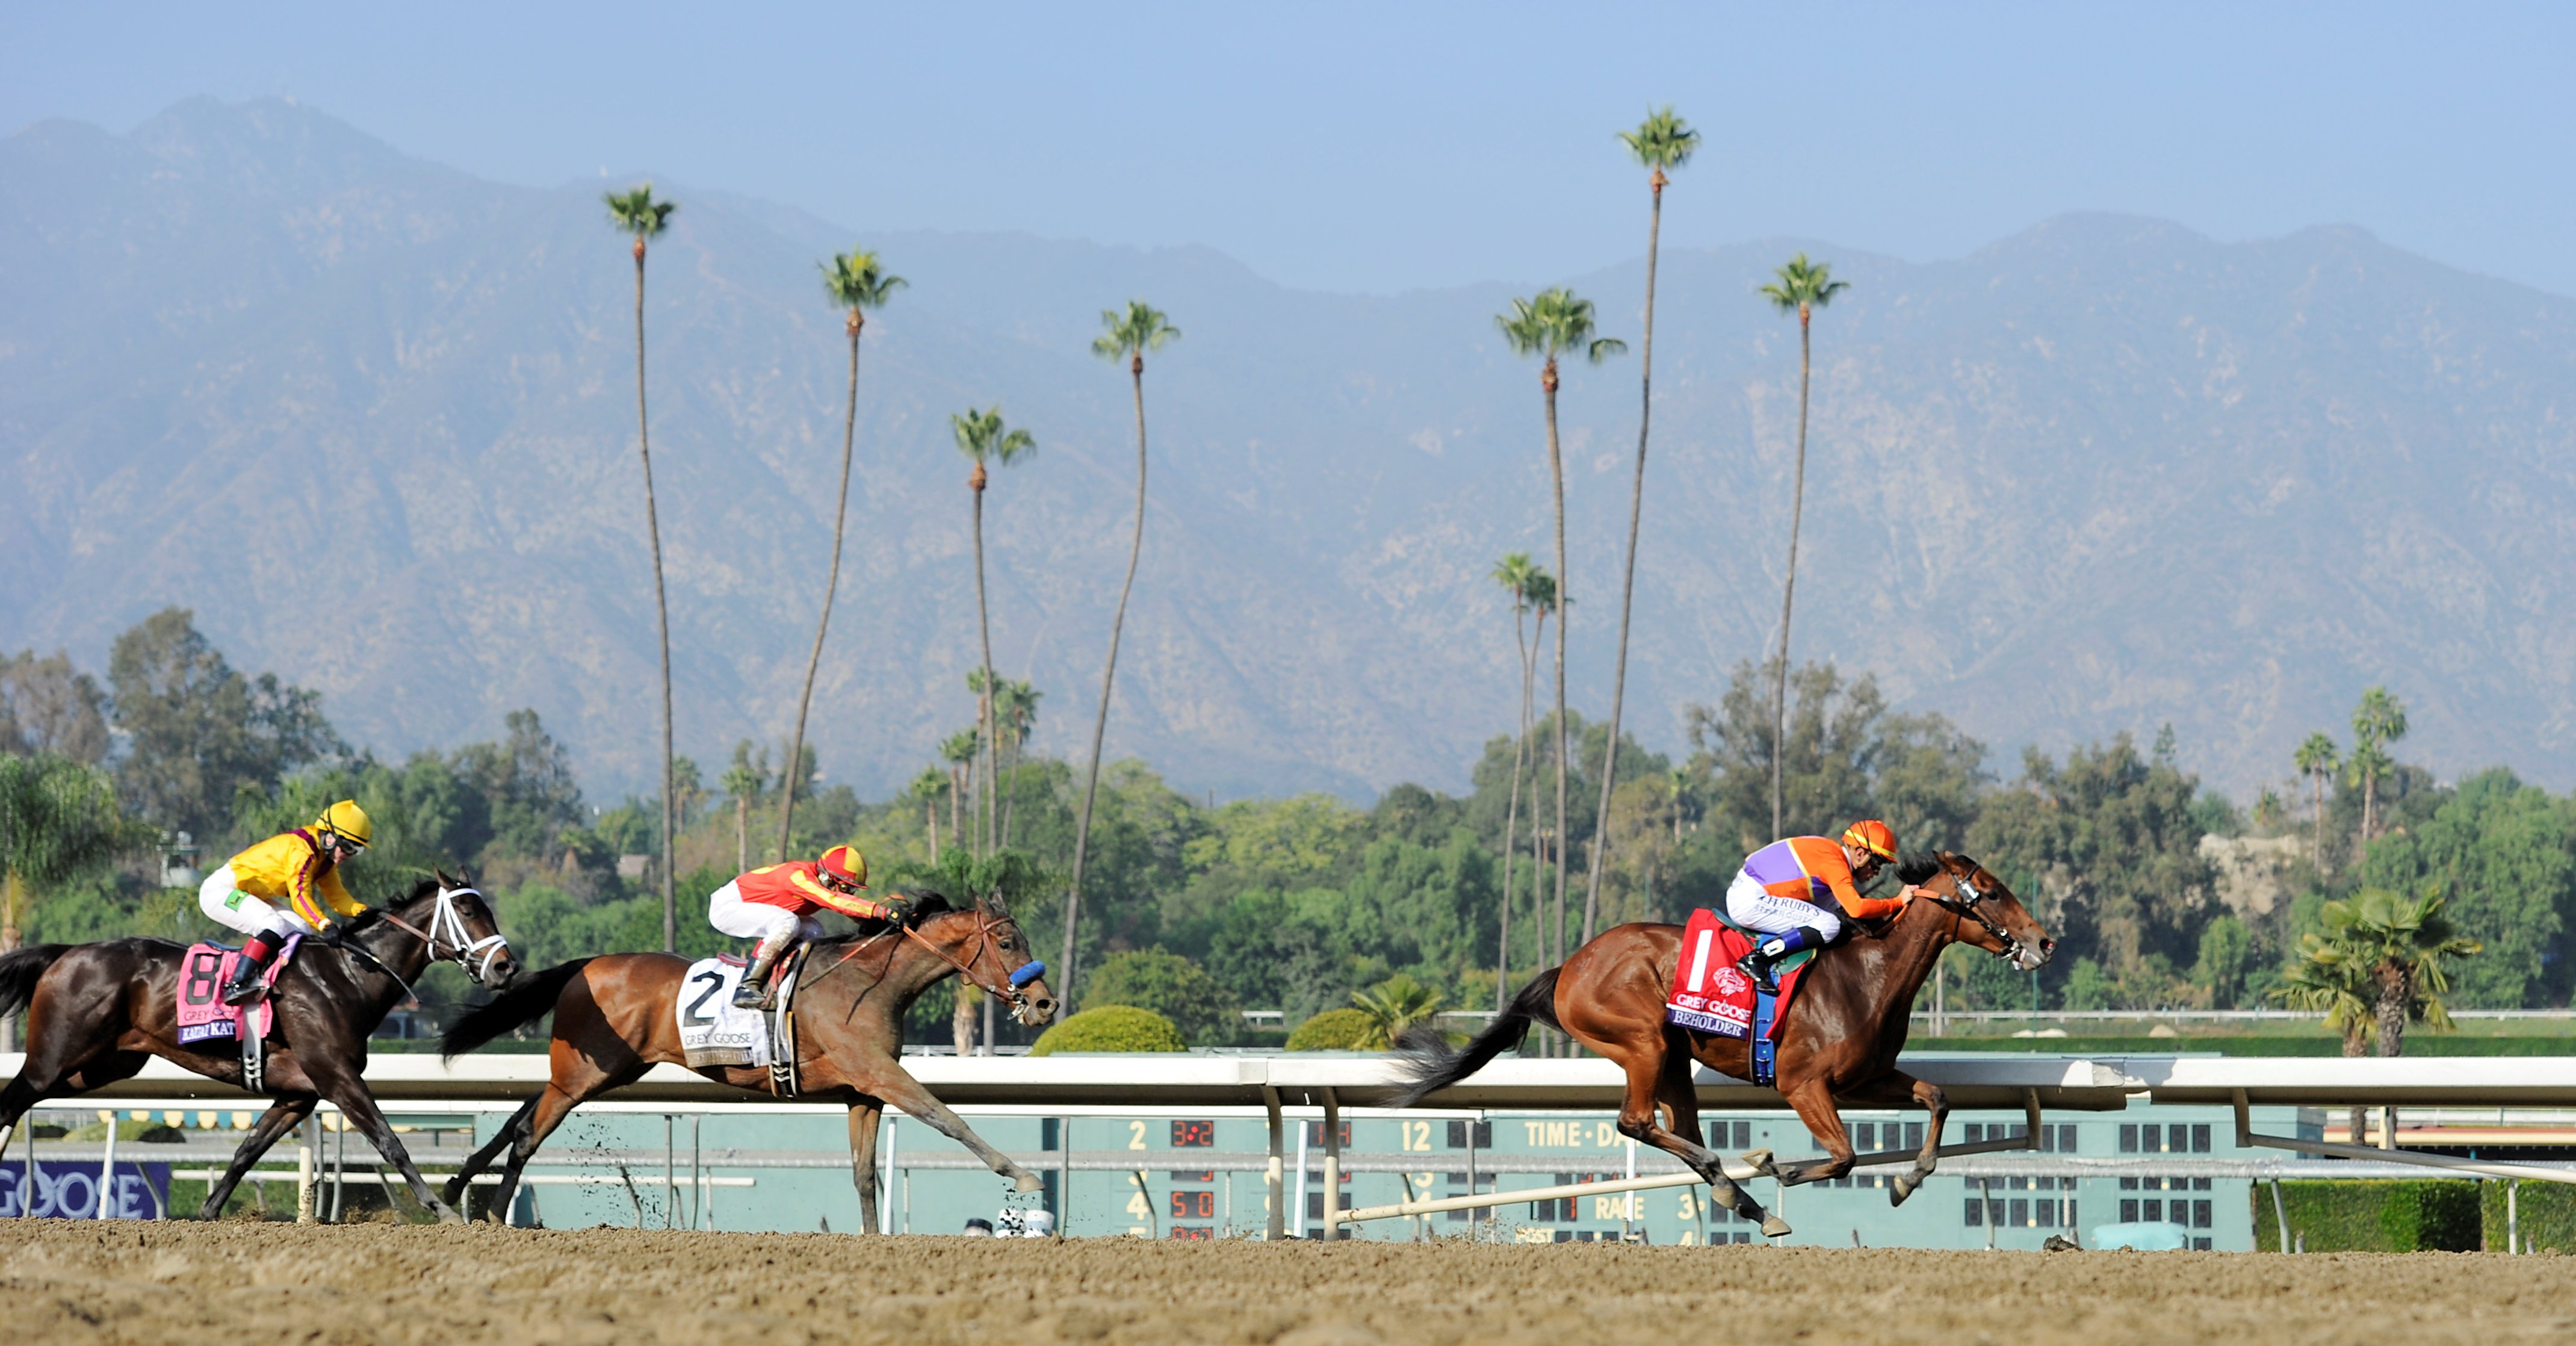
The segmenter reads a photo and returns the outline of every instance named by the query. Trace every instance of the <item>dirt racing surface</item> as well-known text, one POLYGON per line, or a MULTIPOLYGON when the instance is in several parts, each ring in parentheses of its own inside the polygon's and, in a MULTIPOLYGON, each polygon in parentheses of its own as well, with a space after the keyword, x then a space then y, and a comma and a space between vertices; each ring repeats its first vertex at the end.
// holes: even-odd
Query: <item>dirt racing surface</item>
POLYGON ((619 1342, 1167 1343, 1278 1343, 1282 1346, 1526 1342, 1581 1346, 1617 1341, 1993 1342, 2404 1341, 2411 1343, 2576 1341, 2576 1258, 2481 1255, 2038 1253, 1578 1245, 1154 1243, 1137 1240, 1032 1241, 366 1225, 332 1227, 0 1220, 0 1309, 16 1341, 619 1342))

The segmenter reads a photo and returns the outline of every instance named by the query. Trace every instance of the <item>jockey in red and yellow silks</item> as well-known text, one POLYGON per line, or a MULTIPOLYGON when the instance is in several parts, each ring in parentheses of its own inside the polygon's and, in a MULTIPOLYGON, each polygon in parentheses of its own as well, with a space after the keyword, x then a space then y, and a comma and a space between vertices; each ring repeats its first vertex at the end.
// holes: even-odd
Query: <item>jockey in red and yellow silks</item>
POLYGON ((750 870, 710 894, 709 922, 723 934, 759 940, 752 964, 737 987, 733 1003, 742 1008, 760 1008, 767 999, 767 976, 783 955, 797 943, 820 936, 823 929, 812 913, 830 909, 857 920, 909 920, 912 904, 897 895, 879 899, 868 897, 866 858, 850 846, 835 846, 814 861, 785 862, 750 870))
POLYGON ((1768 934, 1739 966, 1759 984, 1769 987, 1771 966, 1795 951, 1829 945, 1841 937, 1844 918, 1873 919, 1901 910, 1919 891, 1909 884, 1895 898, 1869 899, 1860 893, 1898 849, 1892 829, 1879 820, 1864 820, 1849 827, 1838 841, 1815 836, 1790 837, 1767 845, 1749 856, 1726 893, 1727 914, 1736 924, 1768 934))
POLYGON ((214 922, 248 936, 232 976, 223 989, 224 1002, 239 1005, 259 998, 266 968, 291 934, 321 934, 335 918, 355 917, 366 909, 349 894, 337 868, 371 843, 371 821, 353 800, 332 805, 310 825, 274 836, 236 855, 205 880, 200 891, 200 909, 214 922))

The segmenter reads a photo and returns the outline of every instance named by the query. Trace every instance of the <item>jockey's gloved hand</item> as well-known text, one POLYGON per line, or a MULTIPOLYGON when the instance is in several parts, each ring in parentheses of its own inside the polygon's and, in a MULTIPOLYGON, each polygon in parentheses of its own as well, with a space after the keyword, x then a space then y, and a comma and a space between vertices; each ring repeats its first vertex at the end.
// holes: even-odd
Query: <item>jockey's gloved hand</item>
POLYGON ((889 892, 877 900, 887 911, 889 918, 900 924, 910 925, 918 912, 918 903, 908 894, 889 892))

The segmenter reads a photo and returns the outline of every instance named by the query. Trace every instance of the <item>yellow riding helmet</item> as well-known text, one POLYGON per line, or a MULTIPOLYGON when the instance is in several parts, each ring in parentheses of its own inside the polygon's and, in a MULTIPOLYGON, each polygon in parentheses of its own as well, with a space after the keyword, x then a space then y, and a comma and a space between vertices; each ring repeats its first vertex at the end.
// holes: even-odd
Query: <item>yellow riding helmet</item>
POLYGON ((372 845, 372 824, 366 812, 353 800, 343 800, 329 806, 313 824, 313 828, 325 841, 334 836, 345 840, 362 849, 372 845))

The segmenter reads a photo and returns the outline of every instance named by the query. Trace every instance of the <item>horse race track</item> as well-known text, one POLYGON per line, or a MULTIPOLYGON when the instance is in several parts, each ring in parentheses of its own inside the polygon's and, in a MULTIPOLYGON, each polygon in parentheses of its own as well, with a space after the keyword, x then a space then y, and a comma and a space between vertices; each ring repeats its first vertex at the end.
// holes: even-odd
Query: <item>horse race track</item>
POLYGON ((2558 1257, 1917 1252, 1890 1250, 1453 1245, 1071 1242, 464 1228, 96 1223, 0 1220, 0 1310, 15 1341, 636 1342, 995 1342, 1495 1343, 2046 1341, 2082 1343, 2204 1340, 2502 1342, 2576 1339, 2576 1261, 2558 1257))

